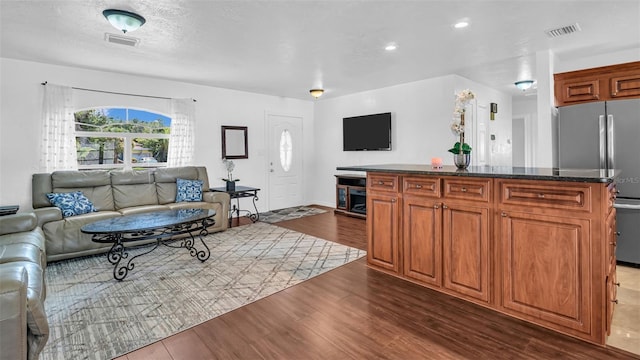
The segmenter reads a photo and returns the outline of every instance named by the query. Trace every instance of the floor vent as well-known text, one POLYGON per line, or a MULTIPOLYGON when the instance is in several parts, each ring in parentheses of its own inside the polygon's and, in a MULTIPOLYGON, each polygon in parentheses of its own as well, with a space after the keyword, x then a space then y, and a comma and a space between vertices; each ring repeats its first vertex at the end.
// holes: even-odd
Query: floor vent
POLYGON ((139 45, 140 39, 114 34, 109 33, 105 33, 105 41, 116 44, 130 46, 135 47, 139 45))
POLYGON ((547 36, 551 38, 555 38, 560 36, 567 35, 572 33, 581 31, 581 29, 578 23, 577 23, 557 28, 544 31, 546 32, 547 36))

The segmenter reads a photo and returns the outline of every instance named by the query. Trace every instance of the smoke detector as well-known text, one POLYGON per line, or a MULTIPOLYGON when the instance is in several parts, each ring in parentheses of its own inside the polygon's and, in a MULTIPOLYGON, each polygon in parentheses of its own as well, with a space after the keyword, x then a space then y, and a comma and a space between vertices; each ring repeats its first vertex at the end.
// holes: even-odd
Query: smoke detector
POLYGON ((117 34, 105 33, 105 41, 116 44, 128 46, 136 47, 140 44, 140 39, 135 38, 117 34))
POLYGON ((547 36, 551 38, 555 38, 561 36, 567 35, 572 33, 581 31, 581 29, 578 23, 568 25, 553 29, 547 30, 545 32, 547 36))

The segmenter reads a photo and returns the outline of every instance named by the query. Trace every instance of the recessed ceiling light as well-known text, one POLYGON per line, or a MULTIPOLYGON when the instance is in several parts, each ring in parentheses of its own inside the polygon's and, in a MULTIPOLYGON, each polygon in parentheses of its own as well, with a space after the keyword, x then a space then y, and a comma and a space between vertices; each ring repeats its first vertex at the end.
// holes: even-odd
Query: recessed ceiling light
POLYGON ((461 21, 454 24, 454 26, 455 28, 459 29, 467 27, 469 24, 469 22, 465 21, 461 21))
POLYGON ((392 43, 390 44, 388 44, 385 48, 386 51, 393 51, 397 49, 397 45, 392 43))

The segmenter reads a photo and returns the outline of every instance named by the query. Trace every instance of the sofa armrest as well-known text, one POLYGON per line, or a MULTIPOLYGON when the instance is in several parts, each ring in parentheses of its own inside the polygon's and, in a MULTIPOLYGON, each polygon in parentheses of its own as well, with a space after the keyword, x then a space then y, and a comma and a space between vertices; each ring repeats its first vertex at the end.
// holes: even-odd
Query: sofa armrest
POLYGON ((38 358, 49 337, 49 326, 44 307, 44 293, 43 271, 41 267, 34 263, 23 261, 18 261, 0 264, 0 330, 2 335, 0 339, 0 359, 23 359, 34 360, 38 358))
POLYGON ((0 235, 22 232, 26 232, 35 229, 38 224, 37 218, 34 213, 18 213, 13 215, 0 216, 0 235))
POLYGON ((4 360, 15 359, 27 359, 27 322, 26 317, 27 309, 27 272, 25 268, 20 268, 8 273, 3 273, 0 279, 0 359, 4 360))
POLYGON ((37 217, 37 222, 38 226, 42 227, 46 223, 53 221, 63 220, 62 211, 57 207, 45 207, 43 208, 34 209, 34 212, 37 217))
POLYGON ((224 192, 220 192, 206 191, 207 192, 203 192, 203 201, 211 203, 221 203, 222 205, 226 204, 228 205, 230 201, 230 197, 228 193, 224 192))

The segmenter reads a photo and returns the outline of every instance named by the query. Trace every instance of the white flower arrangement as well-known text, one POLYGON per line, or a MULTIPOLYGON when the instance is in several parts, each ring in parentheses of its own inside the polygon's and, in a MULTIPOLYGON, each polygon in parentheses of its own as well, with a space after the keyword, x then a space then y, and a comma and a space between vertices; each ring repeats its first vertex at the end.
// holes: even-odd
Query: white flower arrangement
POLYGON ((455 114, 461 114, 465 112, 465 109, 469 102, 475 98, 475 94, 470 90, 466 89, 456 94, 454 113, 455 114))
POLYGON ((225 179, 222 180, 227 181, 239 181, 237 180, 233 180, 232 173, 235 168, 235 165, 233 161, 232 160, 224 159, 222 161, 227 171, 228 175, 229 176, 225 179))
POLYGON ((475 94, 468 88, 457 93, 455 96, 454 117, 451 123, 450 128, 453 135, 457 137, 460 140, 450 149, 448 151, 454 154, 470 154, 471 148, 465 141, 465 135, 464 137, 465 127, 464 115, 467 105, 475 98, 475 94))

